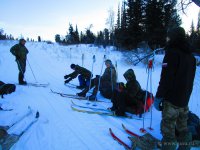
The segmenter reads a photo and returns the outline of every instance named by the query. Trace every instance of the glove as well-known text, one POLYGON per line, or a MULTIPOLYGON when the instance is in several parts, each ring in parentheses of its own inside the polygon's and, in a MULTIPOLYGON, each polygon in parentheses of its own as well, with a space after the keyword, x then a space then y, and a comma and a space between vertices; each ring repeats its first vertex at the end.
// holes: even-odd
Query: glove
POLYGON ((65 83, 65 84, 70 82, 72 80, 70 79, 64 81, 65 83))
POLYGON ((100 78, 100 75, 96 75, 96 78, 100 78))
POLYGON ((157 109, 155 110, 162 111, 163 107, 162 105, 163 103, 163 98, 161 98, 155 97, 154 103, 154 107, 157 109))
POLYGON ((65 79, 69 78, 69 75, 65 75, 64 78, 65 79))

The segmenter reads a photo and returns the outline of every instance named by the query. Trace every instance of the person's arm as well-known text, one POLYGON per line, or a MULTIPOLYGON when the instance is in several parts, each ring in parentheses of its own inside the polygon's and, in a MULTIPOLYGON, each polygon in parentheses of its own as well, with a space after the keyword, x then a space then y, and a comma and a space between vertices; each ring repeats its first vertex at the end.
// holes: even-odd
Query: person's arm
POLYGON ((157 98, 164 98, 164 97, 166 93, 170 89, 173 87, 173 83, 175 82, 175 77, 178 66, 179 58, 178 54, 174 52, 166 52, 166 54, 163 60, 161 75, 160 81, 159 84, 156 95, 157 98))
POLYGON ((14 56, 18 56, 18 52, 17 52, 19 48, 19 45, 17 43, 16 45, 12 46, 10 50, 10 51, 14 56))

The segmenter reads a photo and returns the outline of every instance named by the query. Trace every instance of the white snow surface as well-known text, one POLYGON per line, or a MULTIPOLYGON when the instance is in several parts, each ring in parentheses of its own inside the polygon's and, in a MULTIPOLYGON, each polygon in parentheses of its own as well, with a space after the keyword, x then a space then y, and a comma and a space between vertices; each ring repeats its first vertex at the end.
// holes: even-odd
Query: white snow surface
MULTIPOLYGON (((92 71, 93 54, 96 56, 96 61, 94 64, 93 74, 96 75, 100 74, 104 55, 113 61, 114 65, 117 61, 118 81, 124 82, 123 73, 130 68, 134 69, 137 78, 143 89, 146 89, 147 83, 147 71, 145 66, 140 64, 136 66, 130 64, 126 64, 125 59, 121 52, 114 51, 112 47, 104 49, 88 45, 81 45, 61 46, 57 44, 51 44, 32 42, 27 42, 26 45, 29 51, 25 77, 26 81, 33 83, 35 82, 42 83, 49 83, 49 86, 45 88, 41 87, 25 86, 16 85, 16 92, 4 96, 4 99, 0 99, 0 104, 3 109, 13 109, 13 111, 0 111, 0 126, 10 126, 22 117, 28 110, 29 105, 33 112, 39 111, 40 115, 39 120, 26 132, 22 136, 16 144, 10 149, 15 150, 75 150, 79 149, 84 150, 123 150, 124 148, 115 141, 112 138, 109 133, 109 128, 126 143, 131 146, 131 141, 127 138, 128 136, 124 131, 121 125, 123 124, 132 131, 142 136, 142 133, 138 130, 143 127, 143 120, 106 116, 76 112, 71 109, 71 98, 64 98, 58 95, 51 93, 50 89, 60 92, 72 94, 80 92, 80 90, 68 87, 64 85, 64 80, 63 76, 72 72, 69 64, 74 63, 83 66, 92 71), (30 64, 36 78, 36 81, 35 81, 29 65, 30 64)), ((18 71, 14 56, 10 52, 10 48, 19 41, 0 41, 0 80, 6 83, 18 83, 18 71)), ((161 113, 152 108, 153 119, 152 124, 153 131, 148 130, 150 123, 151 112, 145 113, 144 125, 145 129, 158 139, 161 139, 160 129, 161 113)), ((200 116, 199 104, 200 96, 200 68, 197 67, 193 90, 190 101, 190 110, 200 116)), ((155 63, 152 74, 152 91, 155 95, 160 80, 161 66, 163 55, 155 55, 155 63)), ((29 118, 25 118, 15 125, 10 128, 8 132, 11 134, 20 134, 30 121, 34 119, 32 114, 29 118)), ((112 107, 110 100, 103 98, 99 93, 97 97, 100 100, 105 100, 107 103, 98 102, 96 107, 103 108, 112 107)), ((73 100, 75 102, 85 106, 87 101, 73 100)), ((70 82, 77 85, 78 85, 78 80, 77 78, 70 82)), ((93 103, 87 105, 92 107, 93 103)), ((105 69, 105 64, 103 70, 105 69)))

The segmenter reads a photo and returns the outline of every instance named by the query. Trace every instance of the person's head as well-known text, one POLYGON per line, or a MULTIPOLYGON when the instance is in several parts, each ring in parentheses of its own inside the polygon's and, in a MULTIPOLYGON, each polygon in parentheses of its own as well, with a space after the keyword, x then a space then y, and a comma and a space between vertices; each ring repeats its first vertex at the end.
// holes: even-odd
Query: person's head
POLYGON ((123 75, 126 80, 127 81, 136 80, 136 77, 134 72, 133 69, 128 69, 123 75))
POLYGON ((105 63, 106 67, 111 67, 112 65, 112 63, 110 59, 106 59, 108 60, 105 60, 105 63))
POLYGON ((19 44, 24 45, 25 45, 26 41, 26 40, 22 38, 22 39, 19 40, 19 44))
POLYGON ((167 42, 182 41, 186 39, 186 36, 184 28, 180 27, 176 27, 169 29, 167 32, 167 39, 166 37, 167 42))
POLYGON ((71 69, 75 70, 76 65, 74 64, 72 64, 70 65, 71 69))

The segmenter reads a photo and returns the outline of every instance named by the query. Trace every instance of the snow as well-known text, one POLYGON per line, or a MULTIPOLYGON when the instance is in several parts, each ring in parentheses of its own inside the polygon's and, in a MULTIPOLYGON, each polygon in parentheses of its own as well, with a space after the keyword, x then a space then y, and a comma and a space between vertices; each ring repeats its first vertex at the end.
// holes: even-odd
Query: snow
MULTIPOLYGON (((106 49, 90 46, 92 45, 81 45, 61 46, 56 44, 52 44, 27 42, 26 45, 29 51, 25 77, 25 79, 29 82, 49 83, 49 86, 45 88, 41 87, 25 86, 17 85, 16 92, 4 96, 5 98, 0 100, 1 107, 5 109, 13 109, 13 111, 0 111, 0 126, 10 126, 22 117, 28 110, 29 105, 33 111, 31 116, 23 119, 17 124, 13 126, 9 129, 9 133, 14 134, 20 134, 30 121, 34 119, 34 112, 39 111, 40 115, 39 120, 26 132, 22 136, 16 144, 10 149, 15 150, 70 150, 75 150, 79 149, 84 150, 109 150, 113 149, 118 150, 125 149, 110 137, 109 132, 109 128, 112 128, 113 132, 129 145, 131 145, 131 143, 121 126, 122 123, 132 131, 140 135, 142 135, 139 130, 143 125, 143 120, 106 116, 76 112, 71 109, 71 98, 64 98, 51 92, 50 89, 60 92, 72 94, 80 92, 80 90, 68 87, 64 85, 64 80, 63 76, 72 72, 69 65, 72 63, 78 64, 92 70, 93 54, 96 58, 96 62, 94 64, 93 74, 95 75, 100 74, 104 55, 113 61, 114 65, 117 61, 118 81, 124 82, 123 73, 130 68, 134 69, 137 79, 140 83, 143 89, 146 89, 147 79, 147 71, 145 66, 140 64, 136 66, 126 63, 124 56, 122 53, 116 51, 111 47, 106 49), (34 76, 33 75, 31 69, 33 70, 34 76)), ((14 58, 9 51, 12 46, 18 42, 16 41, 0 41, 0 80, 6 83, 17 83, 18 71, 16 63, 14 58)), ((190 110, 200 116, 199 104, 200 94, 200 69, 198 66, 197 68, 193 91, 190 100, 190 110)), ((155 95, 157 88, 160 77, 161 65, 163 55, 155 55, 155 63, 152 74, 152 91, 155 95)), ((159 139, 163 138, 161 137, 160 130, 161 112, 156 111, 153 107, 152 111, 153 115, 153 120, 152 125, 153 131, 147 131, 159 139)), ((151 113, 149 112, 145 114, 145 128, 149 127, 151 113)), ((110 103, 106 103, 98 102, 96 107, 101 108, 106 108, 113 105, 110 103)), ((85 106, 87 101, 72 100, 75 102, 85 106)), ((98 99, 109 101, 110 100, 105 99, 98 93, 98 99)), ((74 79, 71 83, 78 85, 78 80, 74 79)), ((92 107, 93 103, 88 104, 92 107)), ((105 70, 105 64, 102 69, 105 70)))

